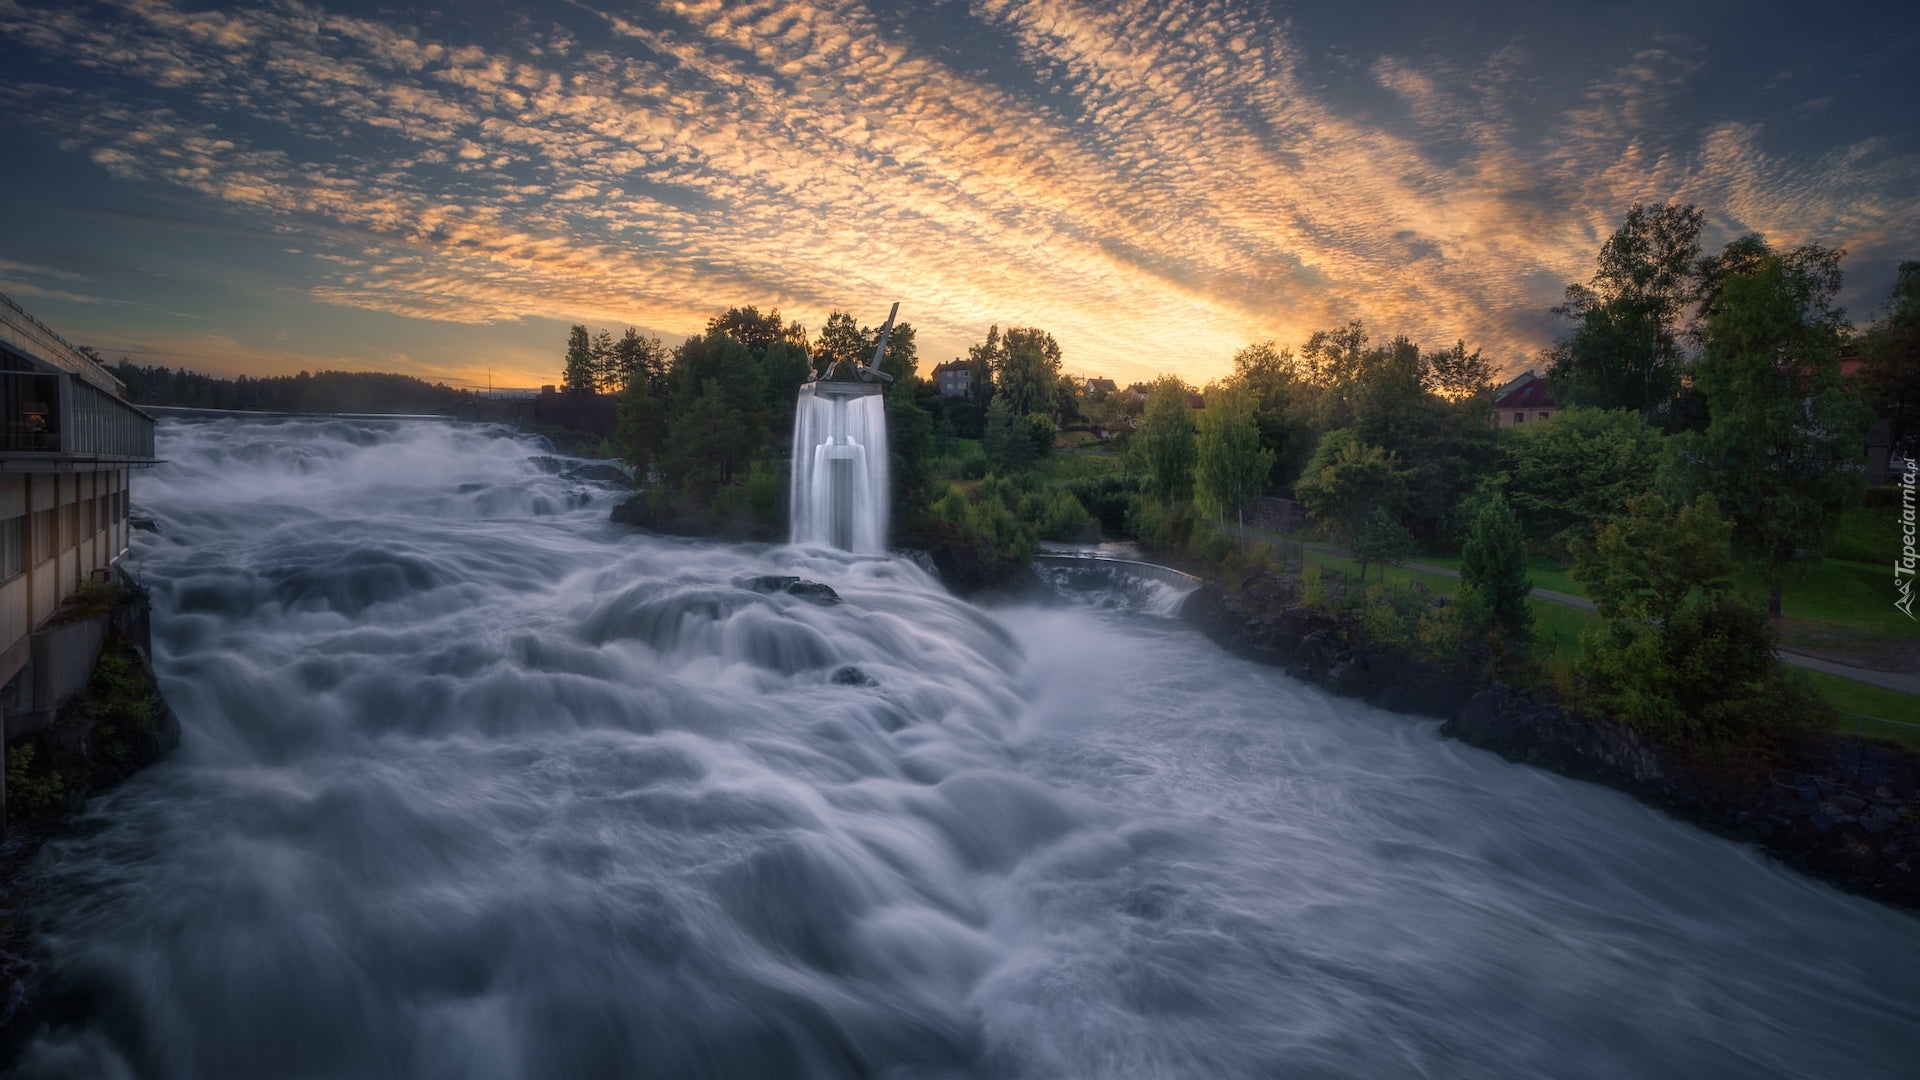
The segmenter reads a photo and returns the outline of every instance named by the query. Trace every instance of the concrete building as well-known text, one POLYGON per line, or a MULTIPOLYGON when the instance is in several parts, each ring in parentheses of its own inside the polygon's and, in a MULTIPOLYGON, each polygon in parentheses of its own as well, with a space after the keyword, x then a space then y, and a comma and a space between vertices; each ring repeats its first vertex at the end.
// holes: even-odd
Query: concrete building
POLYGON ((129 545, 130 472, 156 463, 154 418, 126 401, 124 386, 107 370, 6 297, 0 295, 0 714, 9 740, 45 725, 66 700, 85 686, 106 633, 106 620, 55 620, 63 605, 90 581, 109 581, 129 545))

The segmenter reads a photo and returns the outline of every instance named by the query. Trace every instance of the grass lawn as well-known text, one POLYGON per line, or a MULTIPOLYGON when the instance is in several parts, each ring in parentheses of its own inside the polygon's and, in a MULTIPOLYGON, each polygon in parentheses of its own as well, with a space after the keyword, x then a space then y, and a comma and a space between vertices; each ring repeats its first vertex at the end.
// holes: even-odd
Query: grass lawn
POLYGON ((1045 456, 1036 463, 1035 471, 1042 483, 1049 486, 1073 480, 1111 475, 1120 475, 1124 470, 1124 461, 1120 455, 1102 450, 1071 450, 1059 449, 1045 456))
MULTIPOLYGON (((1843 651, 1862 645, 1920 640, 1920 626, 1893 607, 1893 577, 1890 565, 1831 559, 1789 571, 1783 595, 1783 622, 1780 628, 1783 644, 1818 651, 1843 651)), ((1530 562, 1529 573, 1535 587, 1585 597, 1585 589, 1551 559, 1536 555, 1530 562)), ((1734 578, 1734 584, 1756 604, 1765 605, 1766 589, 1757 573, 1745 569, 1734 578)), ((1416 562, 1458 570, 1462 560, 1460 555, 1422 555, 1414 556, 1416 562)))
POLYGON ((1802 671, 1821 695, 1838 710, 1856 715, 1842 717, 1837 729, 1846 732, 1857 731, 1867 737, 1891 741, 1913 750, 1920 750, 1920 728, 1893 723, 1877 723, 1867 717, 1920 723, 1920 697, 1862 684, 1819 672, 1802 671))
MULTIPOLYGON (((1920 697, 1875 687, 1819 672, 1795 669, 1809 679, 1821 696, 1839 711, 1872 717, 1920 723, 1920 697)), ((1566 605, 1534 599, 1530 601, 1535 619, 1531 655, 1546 664, 1570 664, 1579 656, 1581 634, 1604 625, 1598 614, 1566 605)), ((1380 568, 1369 567, 1368 584, 1383 580, 1392 589, 1417 580, 1436 593, 1451 596, 1460 583, 1455 578, 1389 566, 1382 577, 1380 568)), ((1887 739, 1920 751, 1920 729, 1865 720, 1857 723, 1867 735, 1887 739)), ((1349 558, 1307 550, 1306 560, 1346 576, 1349 581, 1358 582, 1359 565, 1349 558)), ((1844 717, 1839 730, 1852 731, 1856 726, 1855 716, 1844 717)), ((1571 592, 1543 582, 1536 575, 1535 586, 1571 592)), ((1420 559, 1440 566, 1440 559, 1420 559)))

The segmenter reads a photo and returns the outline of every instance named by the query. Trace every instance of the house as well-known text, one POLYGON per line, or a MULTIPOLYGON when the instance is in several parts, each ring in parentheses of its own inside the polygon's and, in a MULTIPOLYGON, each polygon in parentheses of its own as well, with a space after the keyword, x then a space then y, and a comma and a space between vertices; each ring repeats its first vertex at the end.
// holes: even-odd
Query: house
POLYGON ((1494 427, 1502 427, 1548 419, 1559 410, 1547 379, 1530 370, 1505 384, 1497 391, 1489 418, 1494 427))
POLYGON ((1099 402, 1118 391, 1117 385, 1112 379, 1104 378, 1088 378, 1084 384, 1085 395, 1090 401, 1099 402))
POLYGON ((956 358, 951 361, 934 366, 931 373, 940 397, 972 397, 971 370, 967 361, 956 358))

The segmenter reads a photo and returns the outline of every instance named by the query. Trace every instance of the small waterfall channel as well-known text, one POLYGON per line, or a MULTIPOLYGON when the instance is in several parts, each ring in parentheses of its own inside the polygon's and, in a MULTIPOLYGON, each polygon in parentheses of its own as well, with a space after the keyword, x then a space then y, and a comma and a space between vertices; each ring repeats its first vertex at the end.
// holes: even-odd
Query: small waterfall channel
POLYGON ((860 554, 882 554, 887 540, 889 487, 888 446, 883 397, 878 383, 810 381, 800 392, 794 431, 790 501, 791 539, 794 544, 837 548, 860 554))

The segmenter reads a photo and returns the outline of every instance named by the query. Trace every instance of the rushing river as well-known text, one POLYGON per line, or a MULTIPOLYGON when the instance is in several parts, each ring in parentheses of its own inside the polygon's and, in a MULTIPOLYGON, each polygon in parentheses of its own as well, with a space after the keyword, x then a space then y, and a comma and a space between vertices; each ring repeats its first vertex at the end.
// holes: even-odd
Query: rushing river
POLYGON ((163 423, 160 467, 136 479, 136 505, 158 524, 138 537, 131 564, 154 592, 156 663, 185 731, 177 754, 93 805, 81 830, 40 856, 46 941, 76 1019, 31 1046, 20 1071, 34 1077, 1334 1077, 1913 1076, 1920 1065, 1920 920, 1829 889, 1607 791, 1509 764, 1437 737, 1434 725, 1336 699, 1229 656, 1143 601, 1100 592, 1010 611, 971 608, 904 559, 656 540, 604 522, 614 494, 578 466, 496 429, 428 422, 212 419, 163 423), (830 584, 844 603, 766 589, 765 574, 830 584))

